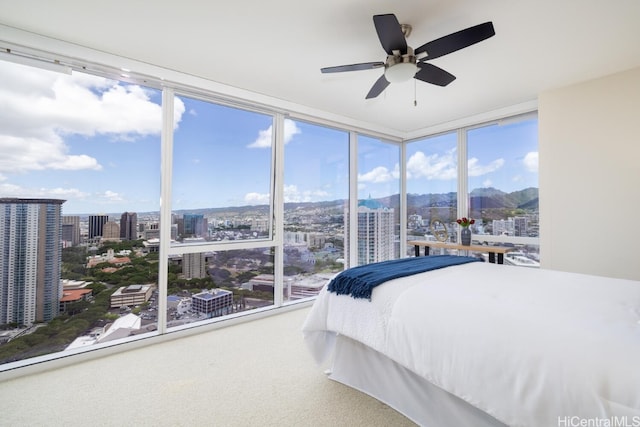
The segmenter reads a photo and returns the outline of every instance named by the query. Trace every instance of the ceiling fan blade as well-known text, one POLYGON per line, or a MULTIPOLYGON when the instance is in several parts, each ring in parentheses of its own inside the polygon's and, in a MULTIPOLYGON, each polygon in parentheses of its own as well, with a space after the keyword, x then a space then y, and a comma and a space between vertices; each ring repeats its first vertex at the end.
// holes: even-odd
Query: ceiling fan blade
POLYGON ((486 22, 448 35, 429 42, 415 49, 415 54, 426 52, 428 56, 420 61, 428 60, 440 57, 456 51, 492 37, 495 33, 492 22, 486 22))
POLYGON ((425 62, 419 64, 420 70, 415 74, 414 78, 425 82, 440 86, 445 86, 452 82, 456 77, 444 70, 434 65, 425 62))
POLYGON ((351 71, 365 70, 379 68, 384 66, 384 62, 378 62, 373 62, 353 64, 321 68, 321 73, 331 73, 351 71))
POLYGON ((373 18, 374 24, 380 41, 384 49, 388 55, 392 55, 394 50, 398 50, 402 54, 407 54, 407 43, 401 27, 395 15, 393 14, 385 14, 383 15, 374 15, 373 18))
POLYGON ((369 99, 377 97, 379 94, 383 92, 390 83, 388 82, 383 74, 374 84, 370 90, 365 99, 369 99))

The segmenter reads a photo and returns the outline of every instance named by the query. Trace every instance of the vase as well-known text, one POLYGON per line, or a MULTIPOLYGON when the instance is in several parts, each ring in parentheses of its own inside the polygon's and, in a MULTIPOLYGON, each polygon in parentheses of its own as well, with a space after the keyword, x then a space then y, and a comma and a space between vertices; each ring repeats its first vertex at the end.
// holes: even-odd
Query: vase
POLYGON ((461 230, 461 244, 465 246, 470 246, 471 242, 471 232, 469 228, 464 226, 461 230))

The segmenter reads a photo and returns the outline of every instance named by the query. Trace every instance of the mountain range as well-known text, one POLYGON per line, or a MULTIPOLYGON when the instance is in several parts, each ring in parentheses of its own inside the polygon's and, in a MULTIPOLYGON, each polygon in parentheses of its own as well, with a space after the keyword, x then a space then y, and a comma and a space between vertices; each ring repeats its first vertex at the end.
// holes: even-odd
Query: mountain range
MULTIPOLYGON (((538 210, 538 188, 528 188, 508 193, 492 187, 474 189, 470 195, 470 206, 471 210, 486 209, 509 209, 538 210)), ((407 194, 408 207, 456 209, 457 204, 457 192, 448 192, 450 193, 407 194)), ((269 209, 268 205, 255 205, 251 206, 242 206, 218 208, 208 208, 173 211, 178 214, 182 213, 223 214, 231 216, 238 215, 256 215, 268 213, 269 209)), ((345 204, 345 199, 315 202, 291 202, 285 203, 285 211, 313 209, 341 209, 345 204)), ((398 193, 390 196, 374 199, 384 206, 398 210, 400 205, 400 197, 398 193)))

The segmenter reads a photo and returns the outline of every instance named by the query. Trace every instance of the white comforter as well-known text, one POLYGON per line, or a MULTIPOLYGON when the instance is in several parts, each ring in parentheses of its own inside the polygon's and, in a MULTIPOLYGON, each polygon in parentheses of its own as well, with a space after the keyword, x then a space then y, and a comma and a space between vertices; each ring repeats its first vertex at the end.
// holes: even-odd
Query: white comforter
POLYGON ((371 301, 336 295, 323 290, 316 301, 303 327, 305 338, 318 363, 330 355, 335 334, 342 334, 365 344, 510 426, 536 426, 583 425, 575 422, 610 423, 623 421, 629 425, 640 426, 640 282, 537 269, 529 269, 485 263, 470 263, 393 280, 374 288, 371 301))

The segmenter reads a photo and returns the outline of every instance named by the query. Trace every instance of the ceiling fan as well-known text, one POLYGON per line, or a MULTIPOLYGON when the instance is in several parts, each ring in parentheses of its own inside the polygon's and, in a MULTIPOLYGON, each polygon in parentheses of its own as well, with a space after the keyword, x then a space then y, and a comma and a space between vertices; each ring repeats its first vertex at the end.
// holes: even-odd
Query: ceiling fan
POLYGON ((337 66, 321 68, 321 73, 331 73, 372 69, 384 67, 384 73, 374 84, 367 95, 366 99, 374 98, 384 91, 390 83, 405 81, 412 77, 425 82, 440 86, 445 86, 452 82, 456 77, 444 70, 426 61, 440 57, 477 43, 491 37, 495 34, 492 22, 487 22, 464 29, 426 43, 414 50, 407 45, 406 39, 411 31, 411 26, 404 24, 400 25, 394 14, 373 15, 374 24, 380 41, 388 56, 385 62, 371 62, 337 66))

